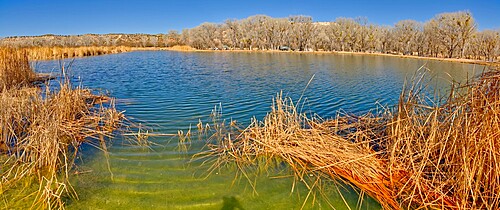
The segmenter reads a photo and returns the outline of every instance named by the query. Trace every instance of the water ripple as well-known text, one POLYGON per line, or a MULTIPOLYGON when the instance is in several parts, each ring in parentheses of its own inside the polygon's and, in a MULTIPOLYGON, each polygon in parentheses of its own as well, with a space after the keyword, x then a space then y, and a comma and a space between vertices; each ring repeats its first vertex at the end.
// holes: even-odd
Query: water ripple
MULTIPOLYGON (((156 133, 175 133, 179 130, 195 129, 199 119, 208 122, 210 113, 215 106, 222 106, 224 116, 248 125, 251 117, 262 118, 270 109, 273 97, 281 91, 296 102, 302 95, 301 111, 316 113, 323 118, 334 117, 340 109, 350 113, 364 113, 381 105, 390 105, 396 102, 405 79, 413 74, 424 62, 419 60, 379 56, 324 55, 253 53, 186 53, 162 52, 135 52, 76 59, 73 68, 74 80, 81 78, 84 86, 99 89, 109 90, 112 96, 118 98, 117 107, 126 110, 126 114, 133 119, 139 119, 155 129, 156 133), (314 74, 314 79, 306 86, 314 74)), ((255 195, 246 181, 234 182, 234 170, 230 169, 215 172, 205 180, 207 167, 195 161, 191 163, 191 156, 200 150, 201 146, 193 146, 189 152, 179 152, 176 137, 150 137, 158 145, 152 146, 152 150, 116 144, 111 148, 109 161, 114 181, 109 180, 110 174, 101 153, 97 152, 85 166, 93 168, 94 173, 80 175, 81 179, 91 180, 91 185, 83 183, 74 185, 80 195, 80 201, 72 204, 69 208, 100 208, 104 205, 112 209, 149 208, 172 209, 198 209, 203 208, 220 209, 225 197, 238 199, 246 209, 299 209, 304 200, 289 195, 291 180, 266 179, 267 176, 257 177, 260 197, 255 195)), ((425 61, 435 77, 442 79, 435 83, 441 88, 446 86, 449 74, 459 81, 471 75, 472 65, 425 61)), ((58 68, 58 62, 39 62, 37 71, 48 72, 58 68)), ((331 196, 333 205, 343 208, 344 201, 334 192, 331 196)), ((345 198, 355 206, 358 198, 354 194, 345 198)), ((307 194, 307 189, 302 188, 303 193, 307 194)))

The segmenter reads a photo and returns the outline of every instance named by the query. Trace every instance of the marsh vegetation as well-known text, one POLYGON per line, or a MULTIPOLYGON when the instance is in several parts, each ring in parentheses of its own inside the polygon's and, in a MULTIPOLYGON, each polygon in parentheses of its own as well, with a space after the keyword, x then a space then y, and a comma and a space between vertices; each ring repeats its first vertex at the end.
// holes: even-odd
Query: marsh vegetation
POLYGON ((99 46, 93 46, 89 47, 39 47, 21 48, 26 51, 28 55, 28 57, 31 61, 40 60, 49 60, 51 59, 56 60, 60 60, 68 58, 82 57, 89 56, 95 56, 108 54, 121 53, 131 51, 131 47, 127 47, 119 46, 121 47, 99 46))
MULTIPOLYGON (((121 127, 123 115, 114 108, 112 100, 94 95, 92 91, 72 85, 65 73, 50 86, 35 86, 32 82, 36 75, 29 64, 30 52, 17 49, 2 49, 0 80, 2 86, 0 110, 2 161, 2 194, 5 207, 18 200, 36 208, 63 207, 67 198, 76 198, 78 189, 85 189, 84 204, 72 203, 73 208, 105 205, 110 208, 124 208, 137 207, 138 203, 159 207, 183 208, 188 207, 252 206, 256 208, 271 205, 291 208, 324 206, 345 208, 358 207, 357 198, 338 198, 333 202, 321 200, 313 195, 325 195, 330 198, 339 194, 315 193, 324 180, 339 180, 376 199, 386 208, 484 208, 495 209, 498 205, 498 167, 495 161, 500 156, 497 149, 499 102, 498 72, 489 72, 474 80, 461 80, 475 74, 471 65, 406 60, 390 57, 369 57, 350 55, 289 54, 138 52, 81 59, 75 68, 89 86, 106 88, 125 101, 121 106, 132 116, 149 121, 160 135, 149 138, 156 143, 148 149, 118 147, 110 153, 106 153, 113 130, 121 127), (215 129, 219 137, 212 141, 209 151, 203 150, 205 157, 213 161, 220 175, 203 179, 193 175, 199 168, 192 168, 191 155, 203 148, 202 143, 184 138, 206 113, 215 104, 223 104, 226 116, 243 122, 255 115, 249 126, 232 123, 224 126, 228 130, 215 129), (74 185, 70 180, 80 148, 85 144, 90 144, 105 151, 103 157, 108 158, 117 181, 105 182, 109 175, 99 176, 97 172, 80 176, 96 181, 95 185, 74 185), (253 186, 238 187, 239 181, 232 180, 231 170, 217 167, 230 164, 244 170, 263 161, 291 168, 296 177, 279 181, 263 178, 260 173, 250 185, 264 179, 263 196, 256 198, 253 186), (428 73, 440 80, 439 85, 449 85, 441 80, 459 80, 439 103, 423 88, 425 79, 417 76, 404 85, 404 77, 422 65, 429 67, 428 73), (276 97, 269 110, 269 96, 279 89, 290 91, 276 97), (290 186, 303 194, 290 200, 290 186), (365 114, 375 104, 383 104, 383 109, 365 114), (303 91, 312 74, 317 74, 310 87, 303 91), (18 191, 29 193, 28 197, 15 197, 18 191), (270 182, 279 183, 279 187, 268 186, 270 182), (300 98, 301 104, 287 97, 300 98), (277 196, 264 201, 267 194, 277 196), (339 109, 350 110, 336 115, 339 109), (295 183, 305 179, 304 185, 295 183)), ((77 55, 62 48, 40 48, 48 57, 59 58, 60 54, 77 55), (54 56, 54 49, 61 49, 54 56)), ((54 62, 39 62, 43 72, 52 71, 54 62)))
MULTIPOLYGON (((80 202, 71 203, 70 208, 100 207, 104 205, 108 208, 130 208, 147 205, 153 208, 193 208, 220 209, 228 198, 234 197, 245 209, 276 208, 330 208, 328 202, 337 209, 364 207, 380 208, 365 196, 363 204, 357 205, 358 197, 355 191, 346 190, 341 184, 339 189, 349 205, 344 204, 329 176, 324 174, 315 186, 315 172, 304 174, 309 186, 316 190, 320 185, 329 201, 321 197, 320 191, 309 192, 306 186, 286 173, 276 174, 271 170, 259 174, 249 173, 253 170, 246 170, 250 182, 232 166, 220 168, 209 176, 205 176, 206 166, 200 167, 199 161, 191 161, 191 155, 201 150, 205 141, 198 141, 194 132, 200 119, 206 125, 212 106, 222 104, 223 115, 228 123, 231 118, 242 128, 246 128, 252 115, 259 120, 264 119, 267 112, 271 112, 271 99, 277 90, 284 89, 284 97, 292 97, 296 103, 312 75, 316 75, 304 93, 299 113, 314 113, 326 119, 335 118, 339 110, 347 116, 360 116, 381 104, 391 106, 396 105, 406 76, 413 74, 416 69, 423 65, 429 68, 427 72, 434 80, 430 84, 437 84, 448 96, 449 80, 453 78, 464 83, 468 75, 476 75, 482 68, 466 64, 377 56, 292 54, 288 53, 187 53, 160 51, 144 51, 79 59, 74 65, 74 73, 82 76, 84 86, 107 88, 123 102, 116 105, 122 110, 127 110, 127 116, 142 119, 154 128, 154 134, 177 134, 180 129, 185 136, 191 130, 191 143, 187 139, 179 146, 177 136, 150 135, 149 140, 154 142, 150 149, 114 145, 110 151, 110 161, 115 181, 111 181, 102 157, 93 162, 84 164, 85 168, 94 172, 80 175, 82 182, 86 179, 91 180, 93 184, 79 183, 73 186, 80 192, 80 202)), ((48 71, 59 65, 56 61, 39 62, 39 68, 48 71)), ((286 169, 289 165, 282 162, 278 166, 286 169)), ((366 146, 364 152, 360 156, 370 151, 366 146)), ((231 135, 232 140, 238 135, 231 135)), ((343 145, 339 143, 330 146, 343 145)))
POLYGON ((66 199, 77 199, 77 194, 68 179, 73 172, 75 159, 80 155, 79 149, 82 144, 91 144, 106 152, 109 137, 113 136, 113 131, 120 128, 123 115, 115 109, 113 99, 102 96, 95 95, 88 89, 73 86, 69 79, 67 69, 62 69, 63 74, 54 87, 44 83, 41 87, 33 83, 37 78, 28 59, 29 55, 28 51, 9 48, 0 48, 0 154, 1 164, 0 173, 2 178, 0 182, 0 190, 2 201, 1 208, 12 208, 16 202, 24 203, 23 208, 57 209, 64 208, 66 199))
POLYGON ((271 162, 284 162, 294 170, 296 179, 305 183, 310 190, 322 190, 317 186, 318 180, 325 176, 354 186, 379 201, 385 209, 497 209, 500 205, 500 193, 499 188, 500 166, 497 161, 500 157, 500 153, 498 149, 500 132, 500 73, 496 71, 482 73, 481 77, 463 84, 454 84, 448 97, 441 103, 431 100, 424 89, 422 76, 415 76, 403 89, 397 106, 376 112, 363 115, 339 115, 332 119, 324 120, 316 116, 299 112, 300 104, 280 93, 273 100, 272 110, 261 120, 253 119, 250 126, 241 128, 230 122, 227 126, 223 123, 214 126, 214 140, 209 144, 210 150, 199 154, 202 158, 213 159, 213 170, 235 162, 245 175, 245 169, 264 164, 274 167, 271 162), (307 176, 312 173, 319 178, 309 183, 307 176))

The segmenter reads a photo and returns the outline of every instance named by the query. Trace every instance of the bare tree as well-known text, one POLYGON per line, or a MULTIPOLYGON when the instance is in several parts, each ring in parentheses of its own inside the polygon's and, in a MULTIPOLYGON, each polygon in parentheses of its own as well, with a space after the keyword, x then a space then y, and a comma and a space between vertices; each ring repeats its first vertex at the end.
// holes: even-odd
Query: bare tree
POLYGON ((438 57, 442 47, 441 43, 443 43, 441 39, 440 40, 439 27, 439 22, 434 19, 432 19, 424 24, 423 31, 427 55, 435 57, 438 57))
POLYGON ((293 16, 289 17, 289 20, 292 26, 293 43, 294 48, 300 51, 303 51, 308 48, 310 43, 312 30, 313 28, 312 21, 312 17, 299 15, 300 16, 293 16))
POLYGON ((380 52, 385 53, 387 53, 390 48, 390 45, 392 41, 392 28, 388 26, 383 26, 379 28, 380 32, 380 52))
POLYGON ((337 18, 335 22, 337 23, 338 28, 336 28, 337 33, 336 35, 337 39, 340 43, 340 50, 343 51, 357 51, 357 47, 356 46, 358 43, 358 35, 360 26, 359 25, 354 19, 350 18, 337 18))
POLYGON ((417 45, 416 40, 417 36, 421 29, 421 24, 416 21, 412 20, 403 20, 396 23, 393 30, 393 35, 395 43, 396 51, 401 52, 403 52, 403 54, 412 54, 415 50, 416 52, 415 46, 417 45))
POLYGON ((366 51, 367 45, 368 33, 369 35, 368 29, 369 31, 368 24, 368 19, 365 17, 357 17, 355 20, 358 25, 358 39, 357 37, 358 43, 358 51, 366 51))
POLYGON ((481 59, 481 57, 485 60, 490 61, 495 60, 498 55, 498 47, 500 43, 500 36, 498 31, 486 30, 485 31, 479 32, 475 38, 475 42, 474 44, 476 47, 479 55, 478 59, 481 59))
POLYGON ((215 24, 211 23, 204 23, 199 26, 195 28, 190 31, 190 40, 192 45, 196 48, 202 49, 215 48, 215 44, 214 40, 217 27, 215 24))
POLYGON ((189 45, 191 44, 190 37, 190 30, 188 29, 183 29, 180 36, 180 40, 181 44, 189 45))
POLYGON ((168 47, 173 47, 171 46, 179 45, 181 42, 181 35, 177 32, 179 31, 173 30, 169 30, 165 37, 166 38, 165 42, 166 41, 165 45, 168 47))
POLYGON ((328 22, 326 23, 317 23, 313 24, 314 29, 313 30, 311 37, 311 44, 314 50, 329 50, 328 48, 330 45, 330 40, 327 34, 327 30, 329 27, 330 23, 328 22))
POLYGON ((443 13, 438 15, 433 19, 437 25, 436 31, 432 30, 437 34, 432 34, 438 37, 441 41, 441 43, 445 48, 447 52, 447 57, 451 58, 454 54, 458 47, 460 54, 462 58, 464 49, 466 43, 469 39, 471 35, 475 32, 475 25, 474 20, 469 12, 455 12, 453 13, 443 13))
POLYGON ((238 20, 226 20, 225 24, 227 29, 227 35, 229 42, 230 43, 228 43, 231 48, 242 48, 241 44, 242 36, 241 26, 238 20))
POLYGON ((291 23, 287 20, 289 19, 281 18, 279 19, 277 19, 276 24, 277 25, 275 34, 278 38, 279 47, 280 46, 285 46, 290 47, 292 42, 291 29, 291 23))

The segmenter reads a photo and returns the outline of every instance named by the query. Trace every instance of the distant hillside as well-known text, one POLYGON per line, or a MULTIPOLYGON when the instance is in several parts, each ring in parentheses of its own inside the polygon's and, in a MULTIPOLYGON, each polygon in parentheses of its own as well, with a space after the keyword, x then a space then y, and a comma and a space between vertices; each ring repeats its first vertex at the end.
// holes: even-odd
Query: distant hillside
POLYGON ((466 11, 449 13, 442 13, 425 22, 420 22, 413 20, 401 20, 393 26, 387 26, 370 23, 367 18, 338 18, 334 21, 328 22, 315 22, 312 17, 299 15, 285 18, 275 18, 264 15, 257 15, 239 20, 230 19, 222 23, 203 23, 191 29, 185 29, 180 33, 176 31, 171 31, 166 34, 90 34, 65 36, 53 35, 9 37, 0 40, 0 46, 29 47, 70 47, 107 46, 114 47, 118 46, 131 47, 171 47, 177 45, 186 45, 193 48, 203 50, 272 50, 295 51, 330 51, 383 53, 390 54, 445 58, 453 58, 492 61, 498 61, 500 54, 500 30, 477 30, 477 25, 471 13, 466 11))
POLYGON ((167 34, 157 34, 153 35, 149 34, 95 34, 73 35, 57 35, 49 34, 38 36, 17 36, 0 39, 0 46, 23 47, 71 47, 94 46, 117 46, 140 47, 169 47, 180 44, 179 41, 179 35, 174 31, 167 34))

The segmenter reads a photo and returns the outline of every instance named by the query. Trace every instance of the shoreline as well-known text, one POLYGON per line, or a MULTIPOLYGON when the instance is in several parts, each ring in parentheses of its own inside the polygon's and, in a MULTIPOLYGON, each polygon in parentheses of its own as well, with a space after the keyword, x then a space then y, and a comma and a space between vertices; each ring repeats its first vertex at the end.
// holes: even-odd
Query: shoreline
POLYGON ((129 47, 119 46, 115 47, 97 46, 92 47, 72 47, 64 48, 58 47, 24 48, 29 52, 31 60, 41 61, 46 60, 52 60, 74 58, 82 58, 84 57, 123 53, 137 51, 163 51, 186 52, 196 52, 219 53, 280 53, 303 54, 325 55, 329 54, 338 55, 349 55, 372 56, 381 56, 428 60, 451 62, 458 63, 483 65, 486 66, 500 67, 500 61, 490 62, 481 60, 454 58, 426 57, 422 56, 389 54, 377 52, 360 52, 338 51, 291 51, 269 50, 243 50, 239 49, 231 50, 203 50, 197 49, 187 46, 159 47, 129 47), (53 54, 53 50, 57 50, 57 54, 53 54), (40 53, 44 54, 40 57, 40 53))
POLYGON ((428 57, 409 55, 400 55, 383 53, 375 52, 359 52, 337 51, 290 51, 268 50, 210 50, 201 50, 192 48, 186 49, 188 48, 164 47, 135 47, 130 49, 133 51, 164 51, 187 52, 201 52, 224 53, 281 53, 312 54, 316 54, 321 55, 325 54, 348 55, 361 55, 380 56, 395 57, 413 59, 431 60, 440 61, 460 63, 471 64, 475 64, 489 66, 500 66, 500 61, 491 62, 480 60, 453 58, 428 57))

